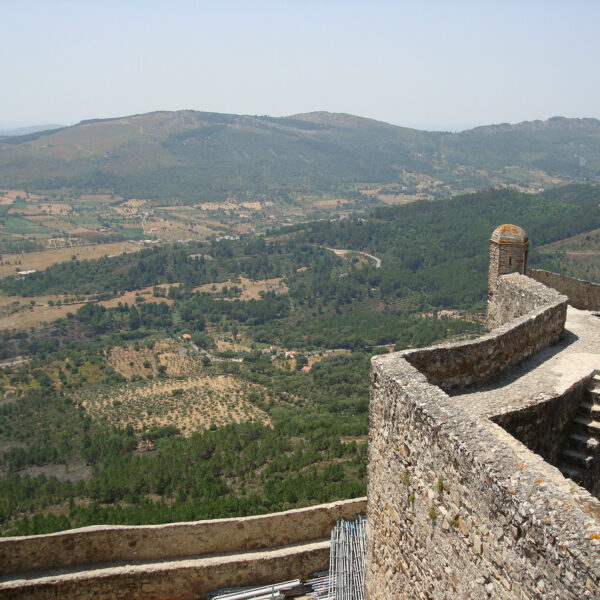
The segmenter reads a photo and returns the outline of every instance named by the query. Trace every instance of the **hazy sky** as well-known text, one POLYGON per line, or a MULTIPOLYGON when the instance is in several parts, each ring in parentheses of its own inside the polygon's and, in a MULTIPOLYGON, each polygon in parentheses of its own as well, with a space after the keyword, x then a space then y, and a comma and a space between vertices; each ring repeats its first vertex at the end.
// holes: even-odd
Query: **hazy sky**
POLYGON ((47 123, 71 124, 87 118, 119 116, 156 110, 186 109, 279 116, 318 110, 346 112, 422 129, 462 129, 483 124, 521 121, 556 116, 600 118, 600 2, 596 0, 529 0, 365 1, 259 0, 206 2, 202 1, 106 0, 0 0, 0 128, 47 123))

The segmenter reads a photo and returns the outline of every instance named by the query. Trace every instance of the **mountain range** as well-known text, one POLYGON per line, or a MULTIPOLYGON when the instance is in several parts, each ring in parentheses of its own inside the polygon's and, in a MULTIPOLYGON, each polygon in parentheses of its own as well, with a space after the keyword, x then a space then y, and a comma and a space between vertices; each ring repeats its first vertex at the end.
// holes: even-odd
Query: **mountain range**
POLYGON ((0 188, 25 188, 35 190, 109 191, 125 197, 149 198, 158 202, 194 203, 200 199, 220 201, 233 197, 269 197, 291 201, 298 194, 331 192, 360 195, 371 189, 412 199, 435 197, 496 186, 532 190, 568 182, 596 183, 600 181, 600 121, 595 119, 571 119, 556 117, 547 120, 485 126, 457 133, 420 131, 346 114, 315 112, 281 118, 188 111, 156 112, 119 118, 90 120, 68 127, 0 138, 0 188))
POLYGON ((64 127, 64 125, 54 124, 45 124, 43 125, 35 125, 31 126, 14 128, 10 129, 0 129, 0 137, 17 136, 21 136, 39 132, 52 130, 62 128, 64 127))

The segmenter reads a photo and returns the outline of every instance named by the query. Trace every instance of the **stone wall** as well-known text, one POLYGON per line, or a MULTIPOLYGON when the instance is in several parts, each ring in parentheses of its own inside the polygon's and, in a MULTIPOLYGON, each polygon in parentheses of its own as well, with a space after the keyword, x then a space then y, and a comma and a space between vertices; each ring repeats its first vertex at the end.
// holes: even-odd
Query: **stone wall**
POLYGON ((600 284, 586 281, 558 274, 543 270, 531 269, 527 269, 527 275, 539 282, 554 289, 568 297, 570 305, 576 308, 586 310, 600 310, 600 284))
POLYGON ((295 543, 327 538, 336 522, 340 518, 349 519, 366 511, 366 498, 359 498, 351 500, 264 515, 147 526, 94 526, 45 535, 10 537, 0 538, 0 574, 22 573, 29 571, 40 571, 60 567, 77 566, 117 561, 128 562, 171 559, 256 549, 273 548, 295 543))
POLYGON ((496 293, 498 280, 500 276, 511 273, 525 273, 528 251, 528 245, 522 244, 515 244, 499 243, 491 240, 490 247, 490 255, 488 271, 488 300, 496 293))
POLYGON ((488 265, 488 300, 495 294, 499 274, 500 244, 492 242, 490 248, 490 257, 488 265))
POLYGON ((367 600, 396 599, 523 599, 527 598, 578 599, 600 597, 600 503, 493 422, 469 414, 409 363, 400 353, 373 358, 370 417, 366 590, 367 600))
POLYGON ((488 303, 487 316, 487 329, 490 331, 536 311, 558 304, 566 305, 568 301, 567 297, 526 276, 516 273, 498 277, 496 292, 488 303))
POLYGON ((260 585, 300 578, 305 578, 316 571, 326 569, 329 561, 329 540, 322 542, 240 554, 215 555, 210 557, 182 561, 116 566, 93 570, 82 570, 45 576, 0 583, 0 600, 207 600, 209 592, 223 587, 260 585))
POLYGON ((568 426, 577 413, 593 375, 590 374, 563 393, 552 398, 509 412, 494 417, 491 419, 520 441, 532 451, 538 454, 551 464, 558 466, 560 451, 564 449, 569 432, 568 426))
POLYGON ((428 381, 447 390, 485 382, 495 377, 507 368, 522 362, 542 349, 560 340, 563 335, 567 304, 567 298, 522 275, 514 273, 500 278, 498 282, 498 292, 495 298, 501 308, 493 313, 500 315, 495 320, 502 321, 512 315, 513 320, 496 328, 487 335, 472 341, 442 345, 424 349, 404 351, 400 355, 427 377, 428 381), (513 301, 510 293, 516 294, 513 301))

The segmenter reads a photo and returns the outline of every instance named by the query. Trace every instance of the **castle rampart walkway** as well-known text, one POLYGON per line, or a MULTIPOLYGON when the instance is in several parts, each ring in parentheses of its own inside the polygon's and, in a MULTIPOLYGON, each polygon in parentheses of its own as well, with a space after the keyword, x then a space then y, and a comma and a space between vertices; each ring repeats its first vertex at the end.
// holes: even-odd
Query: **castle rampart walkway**
POLYGON ((490 383, 449 393, 456 402, 468 409, 471 414, 488 418, 537 404, 563 394, 584 378, 592 375, 595 369, 600 370, 600 317, 591 312, 579 310, 569 306, 565 326, 565 338, 557 344, 546 348, 522 364, 507 371, 490 383))

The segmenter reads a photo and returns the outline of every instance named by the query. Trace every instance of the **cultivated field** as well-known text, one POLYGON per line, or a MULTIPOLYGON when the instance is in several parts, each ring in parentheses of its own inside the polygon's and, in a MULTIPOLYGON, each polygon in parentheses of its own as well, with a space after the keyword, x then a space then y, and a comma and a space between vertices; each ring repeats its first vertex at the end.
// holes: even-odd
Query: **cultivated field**
POLYGON ((145 222, 144 229, 146 234, 153 234, 164 240, 191 239, 204 239, 215 232, 201 223, 191 221, 183 218, 179 219, 175 218, 171 220, 163 218, 149 217, 145 222))
MULTIPOLYGON (((0 295, 0 329, 13 329, 22 330, 50 323, 56 319, 65 317, 69 312, 75 313, 80 306, 88 300, 73 302, 74 297, 66 295, 51 295, 39 296, 33 299, 17 296, 0 295), (56 305, 59 300, 61 305, 56 305)), ((240 300, 259 299, 261 292, 273 291, 278 294, 287 291, 287 287, 280 278, 254 281, 241 277, 241 283, 235 283, 229 280, 218 284, 208 284, 194 288, 197 291, 217 294, 224 286, 230 287, 236 285, 242 289, 240 300)), ((49 253, 62 256, 76 254, 80 257, 85 256, 93 256, 100 248, 104 248, 103 256, 109 246, 114 250, 120 250, 128 252, 140 250, 140 246, 125 243, 62 249, 35 253, 3 256, 29 257, 33 255, 45 255, 49 253)), ((154 286, 126 292, 115 298, 98 302, 107 308, 116 307, 119 303, 136 304, 137 299, 142 298, 147 302, 164 302, 170 305, 174 301, 166 297, 154 297, 153 292, 154 286)), ((166 293, 171 286, 178 287, 179 283, 159 285, 166 293)), ((33 267, 17 263, 16 268, 23 270, 33 267)), ((10 265, 11 273, 14 273, 15 265, 10 265)), ((33 259, 27 265, 37 265, 33 259)), ((48 255, 44 259, 40 256, 39 260, 49 260, 48 255)), ((58 258, 55 262, 62 262, 58 258)))
MULTIPOLYGON (((63 318, 70 312, 75 313, 87 300, 72 302, 73 296, 59 295, 52 295, 36 296, 31 305, 32 299, 18 296, 6 296, 0 294, 0 329, 13 329, 22 330, 50 323, 56 319, 63 318), (60 300, 60 305, 56 305, 60 300)), ((171 305, 174 301, 165 297, 154 297, 152 294, 153 286, 125 293, 113 299, 96 302, 108 308, 115 307, 120 303, 132 305, 136 303, 136 297, 141 297, 150 302, 164 302, 171 305)))
POLYGON ((96 259, 106 255, 110 256, 140 250, 140 246, 127 242, 117 242, 117 243, 70 247, 68 248, 50 249, 38 252, 11 254, 2 254, 0 260, 0 278, 13 274, 18 270, 35 270, 40 271, 51 265, 71 260, 74 255, 79 260, 96 259))
POLYGON ((12 190, 2 189, 0 192, 0 205, 8 205, 12 204, 20 199, 27 199, 33 201, 39 201, 43 200, 43 196, 29 193, 23 190, 18 190, 10 189, 12 190))
POLYGON ((203 370, 198 355, 189 355, 186 345, 169 339, 156 342, 152 349, 142 345, 137 349, 133 346, 122 347, 118 346, 111 349, 107 358, 108 364, 125 377, 130 378, 134 375, 145 377, 149 375, 157 376, 160 365, 165 366, 165 375, 177 377, 196 375, 203 370))
MULTIPOLYGON (((219 210, 232 211, 243 209, 258 211, 262 209, 263 207, 259 201, 253 202, 246 201, 237 203, 233 201, 229 200, 223 203, 207 202, 195 205, 193 207, 203 211, 215 211, 219 210)), ((273 202, 265 202, 264 206, 272 206, 273 202)))
MULTIPOLYGON (((112 299, 98 302, 100 304, 108 308, 116 307, 119 303, 124 304, 126 303, 130 305, 136 304, 136 298, 142 297, 148 302, 164 302, 168 304, 172 304, 173 300, 166 297, 157 297, 153 296, 154 285, 136 290, 125 292, 121 295, 112 299)), ((176 283, 172 284, 167 284, 156 286, 162 289, 167 293, 169 287, 177 287, 181 284, 176 283)))
POLYGON ((93 391, 89 389, 74 397, 75 401, 84 406, 89 415, 96 420, 102 421, 121 427, 131 424, 137 432, 174 424, 184 435, 212 426, 222 426, 228 423, 257 420, 270 425, 268 414, 250 402, 248 398, 252 392, 262 398, 268 393, 264 388, 239 381, 232 377, 223 375, 215 376, 206 375, 176 379, 159 379, 141 383, 131 383, 93 391))
POLYGON ((261 280, 251 280, 240 276, 241 283, 236 283, 230 280, 215 284, 207 284, 194 288, 194 290, 203 293, 219 293, 223 287, 229 287, 236 286, 242 290, 241 294, 238 298, 243 300, 256 299, 260 298, 260 294, 272 291, 276 293, 285 293, 288 289, 286 285, 281 278, 276 278, 261 280))
POLYGON ((348 205, 352 205, 354 202, 341 198, 331 198, 329 199, 315 200, 314 205, 319 208, 326 209, 334 209, 343 207, 348 205))
POLYGON ((25 330, 31 327, 37 327, 55 320, 66 316, 68 312, 74 313, 82 303, 64 304, 57 306, 55 304, 59 300, 64 303, 66 296, 49 295, 47 296, 37 296, 34 301, 34 305, 31 304, 31 299, 18 296, 6 296, 0 295, 0 330, 7 329, 25 330), (49 301, 55 303, 53 307, 48 304, 49 301))
POLYGON ((69 203, 63 202, 41 202, 37 203, 32 203, 18 209, 8 209, 8 215, 17 212, 23 215, 45 215, 64 216, 72 214, 76 216, 78 213, 74 212, 72 207, 69 203))

